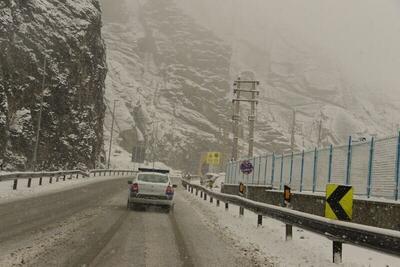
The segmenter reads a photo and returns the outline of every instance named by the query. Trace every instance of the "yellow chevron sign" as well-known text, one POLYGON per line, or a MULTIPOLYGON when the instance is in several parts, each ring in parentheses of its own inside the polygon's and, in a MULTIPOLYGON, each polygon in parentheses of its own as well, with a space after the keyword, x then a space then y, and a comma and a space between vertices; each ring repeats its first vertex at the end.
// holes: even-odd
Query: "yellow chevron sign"
POLYGON ((220 152, 208 152, 207 155, 206 159, 206 163, 207 163, 211 165, 218 165, 220 164, 220 160, 221 156, 220 152))
POLYGON ((351 186, 332 184, 327 184, 326 189, 325 217, 332 219, 339 220, 350 221, 352 220, 353 204, 353 187, 351 186))

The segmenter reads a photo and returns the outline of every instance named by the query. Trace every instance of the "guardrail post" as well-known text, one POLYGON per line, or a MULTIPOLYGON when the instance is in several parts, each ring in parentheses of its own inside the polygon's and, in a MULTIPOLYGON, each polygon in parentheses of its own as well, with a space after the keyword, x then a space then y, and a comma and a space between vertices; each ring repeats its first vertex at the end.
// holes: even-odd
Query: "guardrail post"
POLYGON ((110 169, 109 174, 110 177, 112 175, 112 171, 110 169))
POLYGON ((31 186, 31 184, 32 178, 29 178, 28 180, 27 187, 30 188, 31 186))
POLYGON ((262 217, 263 219, 262 215, 258 215, 257 220, 257 227, 262 226, 262 217))
POLYGON ((328 183, 332 182, 331 181, 332 171, 333 153, 333 146, 332 144, 330 145, 329 154, 328 171, 328 183))
POLYGON ((399 193, 400 187, 400 131, 398 135, 397 148, 396 166, 395 180, 396 179, 395 197, 396 202, 399 198, 400 192, 399 193))
POLYGON ((292 229, 292 225, 286 224, 285 231, 285 240, 287 241, 292 240, 293 233, 292 229))
POLYGON ((280 172, 281 170, 280 175, 280 182, 279 189, 282 190, 283 186, 283 177, 284 161, 284 154, 282 154, 281 159, 281 167, 280 172))
POLYGON ((207 195, 204 191, 204 200, 207 200, 207 195))
POLYGON ((220 200, 218 198, 216 201, 216 206, 219 207, 220 205, 220 200))
POLYGON ((94 170, 93 175, 96 176, 96 172, 94 170))
POLYGON ((39 186, 43 185, 42 184, 42 177, 40 177, 39 180, 39 186))
POLYGON ((214 197, 210 196, 210 203, 213 203, 213 198, 214 197))
POLYGON ((14 179, 13 188, 13 190, 16 190, 17 189, 18 179, 14 179))
POLYGON ((66 179, 66 175, 64 173, 63 177, 63 181, 67 180, 66 179))
POLYGON ((54 177, 50 176, 49 181, 50 184, 52 184, 52 178, 54 177))
POLYGON ((225 202, 225 210, 228 210, 229 206, 229 203, 227 202, 225 202))
POLYGON ((272 163, 271 178, 271 185, 273 185, 274 181, 275 165, 275 155, 273 152, 272 157, 272 163))
POLYGON ((244 214, 244 208, 240 206, 239 207, 239 216, 243 216, 244 214))
POLYGON ((370 143, 369 160, 368 168, 367 187, 367 197, 370 198, 371 194, 372 175, 373 163, 374 150, 375 142, 374 137, 372 137, 370 143))
POLYGON ((294 154, 292 150, 291 154, 291 158, 290 169, 289 180, 289 184, 293 183, 292 182, 293 168, 294 154))
POLYGON ((198 196, 198 189, 196 187, 196 190, 195 195, 198 196))
POLYGON ((59 175, 57 175, 56 180, 56 182, 59 182, 59 175))
POLYGON ((191 192, 193 195, 193 187, 191 187, 191 192))
POLYGON ((203 191, 200 191, 200 198, 203 198, 203 191))
POLYGON ((318 161, 318 152, 317 148, 315 148, 314 152, 314 156, 313 173, 313 177, 312 192, 315 192, 316 188, 317 175, 318 161))
POLYGON ((342 242, 338 241, 333 241, 333 263, 337 263, 338 264, 342 263, 342 242))
POLYGON ((77 172, 76 177, 77 180, 79 178, 79 174, 77 172))
POLYGON ((350 182, 351 173, 351 169, 352 151, 352 136, 349 136, 348 146, 347 157, 347 165, 346 178, 346 182, 345 180, 346 185, 350 185, 351 181, 350 182))
POLYGON ((299 191, 302 192, 303 188, 304 168, 304 161, 305 153, 303 149, 302 154, 301 166, 300 179, 300 187, 299 191))

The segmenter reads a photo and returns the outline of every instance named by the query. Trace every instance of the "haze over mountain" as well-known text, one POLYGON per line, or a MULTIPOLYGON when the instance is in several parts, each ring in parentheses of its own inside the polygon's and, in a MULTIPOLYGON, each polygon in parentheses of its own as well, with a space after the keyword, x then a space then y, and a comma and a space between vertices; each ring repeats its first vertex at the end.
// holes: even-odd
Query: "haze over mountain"
MULTIPOLYGON (((400 43, 396 33, 400 28, 400 21, 393 10, 399 6, 395 1, 389 1, 381 5, 371 1, 353 1, 349 4, 326 1, 312 1, 300 4, 295 1, 242 1, 232 0, 210 1, 174 0, 162 1, 114 1, 102 0, 105 19, 104 35, 108 49, 108 62, 110 71, 107 81, 106 97, 111 106, 112 99, 119 99, 117 110, 120 117, 117 143, 128 152, 135 143, 158 141, 158 157, 172 164, 181 164, 195 169, 203 152, 210 150, 221 150, 229 158, 230 148, 232 83, 242 71, 251 71, 261 83, 260 103, 257 109, 256 138, 256 153, 274 152, 281 153, 290 150, 293 115, 293 110, 298 104, 294 137, 296 150, 310 149, 317 145, 344 144, 348 136, 367 137, 373 135, 384 136, 395 133, 398 127, 399 114, 396 69, 400 66, 399 53, 394 50, 400 43), (162 120, 157 125, 153 130, 152 121, 162 120), (382 13, 386 13, 385 20, 379 19, 382 13), (154 133, 158 129, 156 139, 154 133)), ((241 117, 241 156, 245 155, 246 148, 248 107, 243 106, 241 117)), ((107 133, 111 124, 109 115, 105 125, 107 133)))

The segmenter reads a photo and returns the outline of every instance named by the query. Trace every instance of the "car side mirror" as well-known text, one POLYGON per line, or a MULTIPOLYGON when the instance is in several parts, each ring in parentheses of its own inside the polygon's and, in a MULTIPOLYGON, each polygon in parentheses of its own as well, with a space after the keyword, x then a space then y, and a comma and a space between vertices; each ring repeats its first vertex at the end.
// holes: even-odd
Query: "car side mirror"
POLYGON ((173 188, 177 188, 179 186, 177 184, 173 184, 173 188))
POLYGON ((132 183, 131 179, 130 181, 129 179, 128 184, 131 185, 132 183))

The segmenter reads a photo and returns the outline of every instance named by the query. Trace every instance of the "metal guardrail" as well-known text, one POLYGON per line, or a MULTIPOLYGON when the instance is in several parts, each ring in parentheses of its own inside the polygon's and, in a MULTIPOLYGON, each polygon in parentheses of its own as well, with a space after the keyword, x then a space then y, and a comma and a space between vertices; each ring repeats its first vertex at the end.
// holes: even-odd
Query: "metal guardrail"
POLYGON ((138 172, 136 170, 126 169, 93 169, 95 170, 90 170, 90 174, 91 173, 95 176, 97 174, 106 176, 107 174, 110 175, 117 175, 119 176, 132 175, 138 172))
POLYGON ((26 179, 33 178, 48 177, 52 176, 51 177, 67 175, 73 175, 80 174, 83 176, 88 176, 88 173, 80 170, 72 170, 68 171, 64 171, 44 172, 16 172, 5 174, 0 175, 0 181, 12 180, 17 179, 26 179))
POLYGON ((361 225, 349 222, 331 220, 323 217, 268 204, 252 201, 239 196, 214 192, 202 186, 191 183, 182 179, 182 184, 189 192, 193 193, 194 188, 197 196, 200 190, 200 196, 207 200, 207 194, 210 198, 211 203, 215 198, 219 207, 219 201, 225 202, 225 208, 228 209, 228 203, 234 204, 240 206, 239 214, 243 215, 244 209, 251 210, 258 215, 258 224, 262 225, 262 216, 267 216, 279 220, 286 224, 286 240, 290 240, 292 236, 292 226, 294 226, 319 234, 333 241, 333 262, 340 263, 342 256, 342 244, 346 243, 379 251, 397 256, 400 256, 400 232, 374 227, 361 225))
POLYGON ((52 171, 54 172, 16 172, 4 174, 0 174, 0 181, 6 181, 13 180, 13 190, 16 190, 18 186, 18 180, 28 180, 27 185, 28 189, 31 187, 32 179, 39 178, 39 186, 43 185, 43 178, 49 178, 49 184, 53 183, 53 177, 57 183, 61 178, 64 182, 67 179, 71 179, 75 176, 77 180, 81 176, 82 178, 89 177, 92 173, 94 177, 95 176, 103 176, 112 175, 123 176, 132 175, 136 173, 137 171, 126 169, 95 169, 87 172, 80 170, 52 171))

